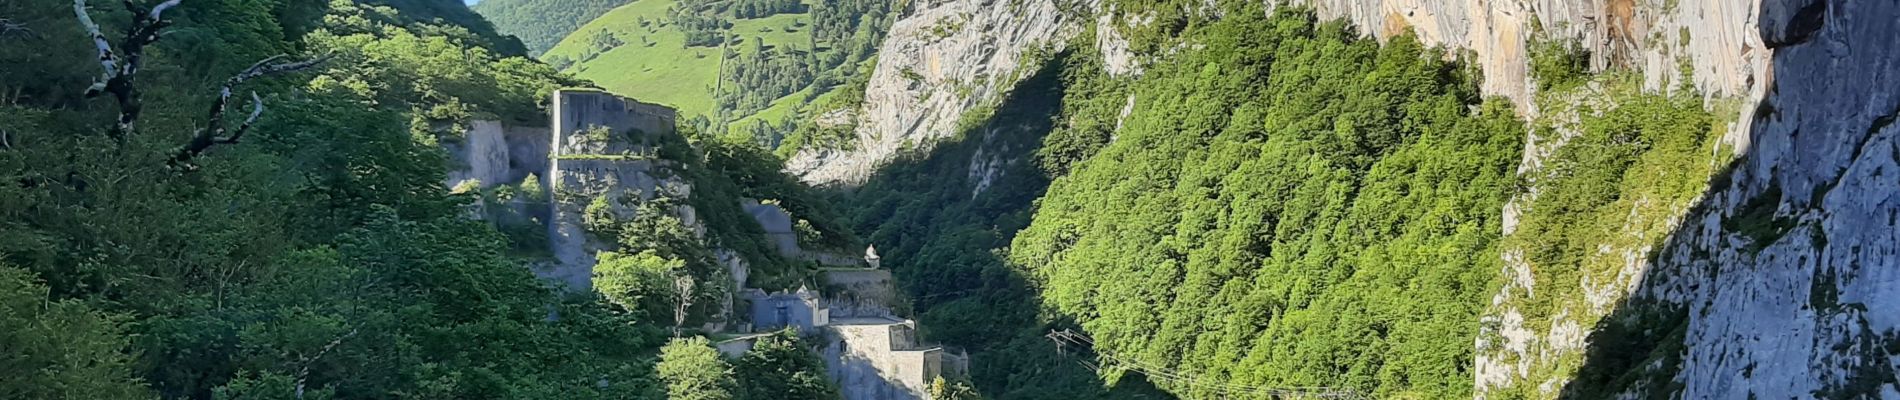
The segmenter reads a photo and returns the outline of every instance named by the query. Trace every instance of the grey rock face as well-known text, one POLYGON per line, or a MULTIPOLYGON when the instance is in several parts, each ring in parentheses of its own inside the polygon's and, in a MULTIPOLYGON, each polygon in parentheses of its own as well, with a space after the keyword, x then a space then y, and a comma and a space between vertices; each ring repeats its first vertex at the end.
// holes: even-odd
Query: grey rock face
POLYGON ((546 176, 548 165, 549 130, 545 128, 508 126, 496 121, 473 121, 468 129, 459 140, 446 141, 442 146, 450 157, 452 167, 445 182, 447 187, 453 188, 470 181, 479 182, 478 188, 517 184, 530 175, 546 176))
POLYGON ((1676 381, 1683 384, 1682 398, 1900 397, 1896 385, 1895 349, 1900 349, 1900 211, 1900 130, 1892 125, 1900 111, 1900 94, 1890 89, 1900 78, 1899 3, 1881 2, 1766 1, 1763 5, 1763 36, 1775 44, 1772 86, 1754 114, 1752 138, 1738 145, 1741 155, 1726 186, 1719 185, 1706 196, 1707 209, 1690 215, 1639 292, 1641 296, 1687 309, 1685 352, 1676 381), (1786 232, 1774 237, 1744 235, 1723 222, 1749 212, 1769 212, 1785 221, 1786 232))
MULTIPOLYGON (((1680 366, 1645 365, 1653 384, 1680 383, 1680 398, 1805 398, 1860 387, 1866 397, 1900 398, 1892 349, 1900 346, 1900 238, 1896 236, 1900 135, 1893 126, 1900 100, 1890 87, 1899 77, 1900 5, 1881 1, 1779 0, 1293 0, 1328 18, 1345 18, 1381 40, 1413 31, 1423 43, 1468 52, 1484 72, 1484 93, 1510 98, 1526 116, 1541 116, 1529 67, 1531 41, 1550 38, 1581 44, 1591 52, 1593 69, 1620 68, 1640 73, 1648 90, 1672 90, 1686 83, 1713 97, 1740 99, 1744 109, 1723 141, 1740 157, 1732 174, 1706 194, 1699 209, 1669 217, 1675 227, 1664 249, 1610 248, 1629 260, 1613 282, 1598 282, 1585 289, 1586 304, 1610 310, 1632 299, 1686 309, 1680 366), (1766 200, 1775 216, 1794 222, 1787 232, 1764 244, 1723 225, 1772 187, 1780 194, 1766 200)), ((787 168, 814 184, 858 182, 907 145, 922 148, 951 135, 966 113, 1006 92, 1022 69, 1024 49, 1061 41, 1074 23, 1094 23, 1103 33, 1095 43, 1115 76, 1136 76, 1156 55, 1131 54, 1114 31, 1117 25, 1139 24, 1143 16, 1104 11, 1085 21, 1067 21, 1053 1, 1025 0, 1018 9, 1004 1, 954 0, 928 3, 893 27, 862 109, 847 115, 857 123, 856 151, 804 151, 787 168), (941 36, 931 27, 961 26, 941 36)), ((1588 349, 1591 327, 1574 322, 1530 327, 1506 309, 1485 316, 1503 342, 1481 347, 1475 365, 1479 399, 1494 388, 1524 384, 1553 399, 1566 381, 1518 382, 1539 361, 1574 356, 1588 349)), ((1536 287, 1524 258, 1505 253, 1507 286, 1528 291, 1536 287)), ((1563 137, 1529 139, 1521 172, 1534 171, 1563 137)), ((972 180, 982 182, 992 161, 972 160, 972 180)), ((1507 232, 1518 207, 1506 207, 1507 232)), ((1726 162, 1731 154, 1710 154, 1713 162, 1726 162)))
MULTIPOLYGON (((593 239, 584 229, 583 210, 594 198, 604 196, 622 201, 610 201, 616 214, 630 214, 633 203, 650 199, 662 192, 681 198, 690 195, 690 185, 658 170, 665 161, 653 158, 654 135, 674 135, 675 113, 670 108, 624 99, 605 93, 586 91, 558 91, 554 94, 549 183, 553 187, 549 231, 550 245, 557 262, 548 269, 536 271, 541 277, 564 285, 571 290, 586 290, 590 287, 596 251, 612 250, 616 244, 593 239)), ((684 207, 678 211, 683 221, 692 221, 692 209, 684 207)))
MULTIPOLYGON (((1728 175, 1717 179, 1698 207, 1684 210, 1663 249, 1603 247, 1629 258, 1615 282, 1599 282, 1583 291, 1588 304, 1618 311, 1608 319, 1634 319, 1644 310, 1680 313, 1682 319, 1651 326, 1645 340, 1674 341, 1665 333, 1681 329, 1681 362, 1646 364, 1638 371, 1648 376, 1625 391, 1680 385, 1680 398, 1798 398, 1814 396, 1900 397, 1891 377, 1899 373, 1887 346, 1900 345, 1899 319, 1882 312, 1900 304, 1897 239, 1892 216, 1900 211, 1893 180, 1878 178, 1897 167, 1896 132, 1890 127, 1900 99, 1882 87, 1900 77, 1894 21, 1900 19, 1900 7, 1890 3, 1852 3, 1794 0, 1681 3, 1670 9, 1637 3, 1633 18, 1592 18, 1587 21, 1630 21, 1628 30, 1653 39, 1616 46, 1613 26, 1575 32, 1601 51, 1598 62, 1625 63, 1644 72, 1650 88, 1667 88, 1672 67, 1686 61, 1693 84, 1715 94, 1740 97, 1747 105, 1724 141, 1739 157, 1728 175), (1781 233, 1766 237, 1748 234, 1727 223, 1745 213, 1772 213, 1781 233)), ((1544 395, 1555 398, 1566 381, 1516 382, 1539 362, 1616 345, 1590 342, 1591 327, 1560 319, 1548 327, 1528 326, 1507 308, 1486 316, 1503 342, 1481 344, 1476 367, 1478 396, 1514 383, 1531 385, 1544 395)), ((1505 253, 1507 297, 1536 287, 1521 256, 1505 253)), ((1535 169, 1550 146, 1561 146, 1562 138, 1532 138, 1524 168, 1535 169)), ((1715 154, 1712 160, 1726 163, 1728 154, 1715 154)), ((1516 211, 1515 204, 1505 210, 1508 220, 1516 211)))
POLYGON ((1714 95, 1746 95, 1766 60, 1765 48, 1756 37, 1756 2, 1729 0, 1684 0, 1668 2, 1624 0, 1537 0, 1515 1, 1465 0, 1313 0, 1290 2, 1315 8, 1322 18, 1345 18, 1380 39, 1415 31, 1422 43, 1470 51, 1484 71, 1484 92, 1510 98, 1525 111, 1534 114, 1532 77, 1528 74, 1528 43, 1540 28, 1551 39, 1561 39, 1584 45, 1593 55, 1593 67, 1599 69, 1613 65, 1633 68, 1644 73, 1651 89, 1666 88, 1681 78, 1678 61, 1694 66, 1690 78, 1695 86, 1714 95))
POLYGON ((916 4, 916 12, 894 23, 881 49, 866 91, 863 108, 856 113, 856 136, 851 150, 808 150, 797 153, 788 162, 787 171, 815 184, 857 184, 904 148, 927 149, 936 141, 956 134, 965 112, 999 101, 1007 91, 1034 69, 1024 57, 1038 49, 1061 45, 1078 29, 1061 7, 1074 7, 1066 0, 938 0, 916 4))

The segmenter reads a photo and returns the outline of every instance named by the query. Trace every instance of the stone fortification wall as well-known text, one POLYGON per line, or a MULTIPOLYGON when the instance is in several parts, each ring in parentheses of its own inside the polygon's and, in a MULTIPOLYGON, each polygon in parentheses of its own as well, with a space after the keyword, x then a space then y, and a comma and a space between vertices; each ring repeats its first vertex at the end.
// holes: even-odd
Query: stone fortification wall
POLYGON ((928 361, 940 358, 941 349, 916 349, 913 322, 881 318, 847 318, 836 321, 827 330, 822 354, 827 362, 827 372, 839 386, 842 396, 849 400, 894 399, 898 400, 919 399, 926 395, 931 382, 937 376, 931 373, 941 371, 940 366, 928 361))
POLYGON ((791 259, 809 261, 831 267, 856 267, 865 265, 864 260, 856 256, 801 248, 791 215, 776 204, 763 204, 753 199, 741 199, 741 206, 761 227, 765 233, 765 239, 780 256, 791 259))
POLYGON ((897 304, 898 299, 893 284, 891 271, 875 269, 833 269, 822 272, 826 307, 833 309, 833 315, 841 317, 893 317, 892 307, 897 304))
MULTIPOLYGON (((653 147, 660 135, 673 135, 676 113, 670 108, 636 101, 597 91, 564 90, 554 93, 549 161, 550 179, 554 200, 550 205, 549 242, 557 262, 536 272, 543 277, 574 290, 591 288, 591 276, 596 252, 611 249, 614 243, 593 239, 583 228, 583 211, 597 197, 608 196, 616 214, 631 215, 633 204, 661 193, 682 198, 690 194, 690 185, 662 171, 669 164, 653 157, 653 147)), ((683 221, 692 221, 692 210, 679 210, 683 221)))
POLYGON ((543 127, 527 127, 506 125, 497 121, 473 121, 461 137, 441 138, 441 145, 449 156, 451 168, 445 180, 445 186, 452 188, 471 183, 478 188, 518 184, 531 175, 543 177, 547 175, 549 163, 550 129, 543 127))

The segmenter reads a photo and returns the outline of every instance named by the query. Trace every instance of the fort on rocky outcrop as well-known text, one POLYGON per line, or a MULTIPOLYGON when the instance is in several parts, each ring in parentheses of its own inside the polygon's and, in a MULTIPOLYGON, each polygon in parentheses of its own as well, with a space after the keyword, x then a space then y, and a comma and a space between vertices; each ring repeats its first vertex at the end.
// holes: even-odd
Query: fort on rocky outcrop
MULTIPOLYGON (((650 200, 659 194, 682 199, 690 195, 690 183, 656 171, 670 163, 657 157, 657 147, 662 135, 675 135, 676 112, 668 107, 640 102, 597 91, 561 90, 555 92, 552 104, 552 144, 549 173, 553 196, 549 242, 556 264, 536 274, 579 290, 589 289, 596 253, 613 249, 614 243, 601 243, 587 235, 583 227, 582 212, 593 198, 605 196, 614 200, 650 200)), ((693 210, 686 205, 676 211, 689 226, 694 225, 693 210)), ((632 210, 616 209, 615 214, 630 215, 632 210)))
MULTIPOLYGON (((549 127, 521 127, 476 120, 462 136, 442 141, 454 165, 445 183, 456 190, 480 190, 503 186, 523 186, 533 177, 540 192, 552 194, 539 202, 518 196, 506 204, 545 224, 551 260, 530 266, 539 277, 567 290, 590 290, 596 252, 614 250, 616 244, 595 240, 585 230, 584 211, 597 198, 609 198, 610 212, 630 217, 634 206, 659 196, 683 199, 691 195, 691 184, 668 170, 674 164, 657 156, 665 135, 677 135, 675 110, 592 90, 561 90, 554 92, 549 127)), ((719 350, 735 356, 751 348, 752 339, 776 330, 794 329, 812 341, 847 399, 913 399, 925 397, 930 383, 942 375, 967 373, 967 355, 920 343, 913 321, 896 316, 891 309, 899 301, 888 270, 877 269, 877 256, 867 249, 866 258, 801 248, 791 215, 778 205, 751 199, 731 199, 764 229, 764 240, 781 257, 824 265, 818 290, 809 288, 773 293, 746 286, 750 263, 731 250, 714 248, 718 261, 728 269, 736 294, 726 302, 723 314, 736 314, 707 323, 702 330, 739 335, 719 343, 719 350)), ((690 230, 705 233, 692 207, 680 204, 673 211, 690 230)))
MULTIPOLYGON (((553 194, 551 201, 516 201, 508 206, 520 208, 524 214, 545 222, 554 262, 535 265, 536 275, 572 290, 588 290, 596 251, 610 250, 611 243, 593 242, 582 230, 581 212, 591 199, 601 196, 627 197, 647 200, 660 193, 683 197, 690 191, 689 183, 661 176, 655 169, 666 164, 653 155, 661 135, 675 135, 676 113, 672 108, 625 99, 605 92, 589 90, 559 90, 554 93, 549 127, 508 126, 494 121, 474 121, 461 137, 442 141, 454 165, 445 182, 449 187, 464 190, 521 185, 531 176, 536 177, 539 192, 553 194)), ((691 224, 692 209, 682 207, 682 219, 691 224)))
POLYGON ((546 176, 549 159, 550 133, 547 127, 523 127, 506 125, 496 121, 474 121, 460 137, 441 140, 441 144, 450 156, 452 165, 461 166, 448 172, 445 186, 453 188, 464 185, 491 186, 499 184, 523 182, 529 175, 546 176))

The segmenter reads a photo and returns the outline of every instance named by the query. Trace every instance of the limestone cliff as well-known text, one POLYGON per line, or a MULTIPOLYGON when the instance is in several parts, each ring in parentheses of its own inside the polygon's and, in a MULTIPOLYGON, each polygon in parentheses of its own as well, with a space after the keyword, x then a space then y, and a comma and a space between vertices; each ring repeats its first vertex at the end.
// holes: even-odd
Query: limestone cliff
MULTIPOLYGON (((1468 51, 1485 73, 1485 93, 1511 98, 1526 113, 1535 114, 1527 45, 1534 37, 1574 41, 1590 49, 1594 68, 1624 67, 1642 71, 1650 88, 1671 87, 1686 75, 1695 86, 1713 95, 1743 96, 1759 89, 1767 71, 1768 47, 1757 32, 1758 7, 1748 1, 1698 0, 1645 1, 1627 0, 1546 0, 1501 2, 1484 0, 1293 0, 1289 4, 1315 8, 1323 18, 1345 18, 1378 38, 1415 31, 1423 43, 1468 51)), ((906 148, 928 148, 936 141, 956 134, 972 110, 981 115, 1025 76, 1035 57, 1066 45, 1067 39, 1090 23, 1098 28, 1096 46, 1106 59, 1111 75, 1133 75, 1155 56, 1132 54, 1114 28, 1144 22, 1144 16, 1123 14, 1094 0, 938 0, 921 2, 892 26, 882 46, 861 108, 836 116, 849 118, 856 128, 848 149, 805 149, 788 161, 788 170, 809 182, 821 184, 860 182, 881 164, 906 148)))
POLYGON ((1766 0, 1761 6, 1761 39, 1774 47, 1767 92, 1752 114, 1750 135, 1733 138, 1740 158, 1725 179, 1718 179, 1699 210, 1689 214, 1638 288, 1637 298, 1681 309, 1681 364, 1671 371, 1683 398, 1896 398, 1900 338, 1900 236, 1895 217, 1900 213, 1900 130, 1891 125, 1900 110, 1900 96, 1888 89, 1900 78, 1899 29, 1900 5, 1892 2, 1845 2, 1818 0, 1766 0), (1735 222, 1747 219, 1772 222, 1751 230, 1735 222))
MULTIPOLYGON (((1717 177, 1699 204, 1659 222, 1674 227, 1661 249, 1603 243, 1601 249, 1628 259, 1617 279, 1585 285, 1586 303, 1616 310, 1603 321, 1642 330, 1638 340, 1668 342, 1639 367, 1641 378, 1611 389, 1629 394, 1660 392, 1687 398, 1765 398, 1895 396, 1894 346, 1900 343, 1894 319, 1876 315, 1900 301, 1900 277, 1890 271, 1896 260, 1894 182, 1878 178, 1900 159, 1890 124, 1900 100, 1872 83, 1893 81, 1897 72, 1892 23, 1900 12, 1894 4, 1814 1, 1710 1, 1640 2, 1614 1, 1456 1, 1314 2, 1321 15, 1345 17, 1380 36, 1412 29, 1426 42, 1470 50, 1484 70, 1486 92, 1511 98, 1528 114, 1539 114, 1525 50, 1535 27, 1591 49, 1593 67, 1640 71, 1649 90, 1671 88, 1682 78, 1711 96, 1738 98, 1743 105, 1723 141, 1736 158, 1728 175, 1717 177), (1730 221, 1763 217, 1777 225, 1766 235, 1730 221)), ((1503 386, 1528 385, 1543 396, 1556 397, 1575 371, 1542 361, 1588 352, 1607 352, 1595 338, 1605 325, 1591 325, 1590 310, 1575 310, 1578 317, 1546 326, 1515 326, 1509 307, 1493 307, 1485 328, 1503 334, 1503 343, 1480 343, 1476 382, 1480 399, 1503 386)), ((1536 293, 1528 270, 1542 267, 1506 254, 1506 277, 1510 280, 1496 303, 1536 293)), ((1522 171, 1534 170, 1562 137, 1529 139, 1522 171)), ((1504 212, 1514 215, 1522 199, 1504 212)))
POLYGON ((1324 18, 1344 18, 1379 38, 1414 31, 1423 43, 1470 51, 1485 74, 1483 86, 1487 93, 1505 96, 1526 107, 1532 104, 1527 45, 1540 30, 1550 39, 1570 40, 1585 47, 1593 56, 1592 67, 1600 70, 1613 65, 1642 71, 1651 88, 1661 88, 1681 77, 1680 62, 1692 66, 1695 86, 1715 95, 1742 95, 1759 86, 1766 71, 1767 49, 1756 32, 1758 6, 1751 1, 1717 0, 1535 0, 1513 1, 1462 0, 1300 0, 1292 3, 1312 7, 1324 18))
MULTIPOLYGON (((1536 295, 1529 271, 1541 267, 1505 253, 1504 284, 1483 321, 1484 333, 1474 365, 1478 398, 1508 387, 1530 387, 1543 397, 1556 397, 1575 371, 1547 360, 1579 356, 1590 349, 1597 320, 1635 324, 1652 341, 1680 341, 1680 350, 1650 355, 1641 380, 1620 383, 1628 394, 1662 387, 1682 398, 1780 398, 1836 395, 1899 398, 1894 359, 1900 352, 1900 317, 1889 311, 1900 304, 1900 247, 1895 228, 1900 206, 1892 174, 1900 173, 1900 134, 1893 126, 1900 100, 1885 87, 1900 78, 1899 32, 1900 6, 1890 2, 1845 2, 1822 0, 1295 0, 1283 5, 1311 6, 1323 18, 1345 18, 1377 38, 1414 32, 1425 44, 1445 46, 1482 68, 1484 93, 1509 98, 1528 118, 1562 110, 1541 110, 1529 49, 1538 40, 1560 40, 1580 45, 1591 53, 1591 69, 1635 72, 1649 91, 1699 89, 1727 126, 1721 148, 1710 160, 1733 168, 1712 180, 1701 200, 1649 223, 1665 227, 1660 247, 1602 243, 1602 253, 1627 260, 1614 280, 1586 284, 1588 309, 1546 326, 1526 326, 1505 303, 1536 295), (1766 219, 1772 229, 1742 228, 1731 221, 1743 218, 1766 219), (1666 310, 1667 318, 1645 319, 1646 310, 1666 310)), ((1019 82, 1034 48, 1053 48, 1086 23, 1097 28, 1095 45, 1113 76, 1135 76, 1165 55, 1132 53, 1116 30, 1145 22, 1143 15, 1053 0, 945 0, 923 2, 892 28, 856 121, 855 143, 850 150, 809 150, 798 154, 788 168, 811 183, 855 183, 904 148, 925 148, 948 136, 1019 82)), ((1561 130, 1551 137, 1529 137, 1519 173, 1532 174, 1566 138, 1561 130)), ((1504 209, 1507 235, 1518 212, 1535 193, 1526 193, 1504 209)), ((985 175, 995 159, 971 161, 972 177, 985 175)))
POLYGON ((1019 81, 1033 71, 1036 56, 1060 47, 1077 31, 1078 6, 1067 0, 924 0, 892 26, 883 43, 864 96, 864 105, 854 113, 855 135, 847 149, 806 149, 788 160, 787 170, 814 184, 860 183, 882 164, 907 148, 924 149, 944 138, 958 134, 968 113, 985 114, 985 106, 992 106, 1019 81))

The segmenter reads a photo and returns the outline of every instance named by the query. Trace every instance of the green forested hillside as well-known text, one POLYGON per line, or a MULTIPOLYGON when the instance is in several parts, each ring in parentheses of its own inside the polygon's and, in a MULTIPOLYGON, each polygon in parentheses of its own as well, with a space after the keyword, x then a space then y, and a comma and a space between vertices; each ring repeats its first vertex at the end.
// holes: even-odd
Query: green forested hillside
POLYGON ((1378 397, 1456 398, 1470 395, 1472 345, 1479 315, 1498 267, 1499 211, 1513 191, 1524 125, 1505 104, 1480 100, 1470 71, 1403 36, 1382 47, 1339 22, 1315 23, 1311 13, 1281 10, 1270 17, 1253 6, 1235 6, 1223 20, 1201 22, 1181 32, 1181 40, 1204 44, 1159 64, 1131 88, 1137 102, 1113 140, 1082 161, 1067 165, 1068 175, 1055 179, 1030 223, 1012 243, 1008 259, 1034 277, 1048 305, 1079 320, 1105 355, 1163 372, 1195 377, 1198 382, 1164 379, 1156 384, 1185 397, 1217 397, 1233 389, 1217 387, 1346 387, 1378 397))
MULTIPOLYGON (((709 115, 713 109, 712 95, 720 70, 720 48, 716 46, 687 46, 687 33, 674 25, 667 12, 677 4, 672 0, 639 0, 625 6, 617 8, 582 26, 542 55, 542 59, 557 67, 589 80, 614 93, 676 107, 684 116, 709 115)), ((809 44, 791 40, 783 32, 801 17, 787 15, 765 21, 754 21, 745 29, 734 27, 734 31, 758 32, 762 28, 770 28, 779 34, 763 41, 775 45, 804 46, 809 49, 809 44)))
MULTIPOLYGON (((415 26, 451 26, 471 31, 479 39, 472 44, 485 47, 503 56, 520 56, 528 54, 528 49, 519 39, 504 31, 499 31, 495 25, 472 10, 461 1, 453 0, 362 0, 360 4, 388 6, 400 12, 395 16, 403 23, 415 26)), ((305 2, 310 5, 322 4, 320 1, 312 0, 305 2)))
MULTIPOLYGON (((459 5, 431 0, 190 0, 165 11, 157 36, 123 35, 156 0, 86 5, 122 65, 143 64, 89 93, 102 64, 70 2, 15 0, 1 6, 0 65, 0 279, 0 398, 384 399, 825 399, 840 395, 806 340, 788 331, 765 335, 744 356, 726 360, 690 326, 712 319, 730 286, 714 249, 729 249, 751 261, 751 286, 777 289, 809 283, 815 267, 776 256, 734 198, 774 199, 806 224, 814 247, 878 246, 924 341, 970 352, 972 372, 936 386, 945 398, 1054 399, 1261 398, 1261 388, 1334 387, 1376 398, 1470 398, 1474 353, 1490 352, 1479 315, 1488 307, 1512 307, 1536 331, 1561 318, 1591 327, 1594 352, 1541 359, 1534 375, 1492 392, 1500 397, 1600 397, 1679 367, 1684 311, 1639 309, 1617 318, 1582 303, 1584 283, 1618 280, 1627 259, 1600 249, 1654 246, 1718 171, 1720 126, 1693 91, 1645 94, 1630 77, 1584 75, 1578 54, 1533 49, 1542 118, 1524 122, 1502 101, 1480 97, 1473 68, 1402 35, 1381 43, 1292 7, 1269 12, 1253 2, 1184 0, 1110 2, 1150 22, 1117 27, 1136 51, 1159 57, 1137 76, 1106 75, 1090 23, 1065 51, 1023 61, 1040 68, 996 105, 965 115, 964 131, 925 151, 906 152, 860 186, 820 194, 784 174, 774 153, 835 139, 805 123, 821 111, 857 105, 884 29, 907 3, 900 0, 635 0, 573 30, 537 62, 459 5), (533 184, 460 194, 442 186, 449 162, 441 148, 475 119, 545 124, 545 100, 555 88, 595 85, 638 99, 673 104, 694 119, 660 148, 666 174, 692 183, 692 197, 647 201, 623 221, 601 200, 586 213, 589 232, 618 246, 599 255, 594 293, 558 294, 528 273, 541 239, 470 218, 479 203, 511 196, 552 196, 533 184), (1522 254, 1539 294, 1501 290, 1504 253, 1522 254), (1565 139, 1531 174, 1516 172, 1527 137, 1565 139), (1056 346, 1045 335, 1067 328, 1094 338, 1091 346, 1056 346), (667 209, 692 204, 706 232, 697 235, 667 209), (1506 236, 1502 209, 1514 197, 1523 213, 1506 236), (1571 382, 1555 393, 1536 386, 1553 379, 1571 382)), ((1724 228, 1764 238, 1789 234, 1793 221, 1751 201, 1724 228)))
POLYGON ((628 3, 630 0, 487 0, 470 7, 491 22, 500 33, 518 37, 531 55, 537 56, 549 50, 562 39, 584 24, 615 8, 628 3))
MULTIPOLYGON (((1658 244, 1674 216, 1706 189, 1720 132, 1691 90, 1645 94, 1627 76, 1587 76, 1573 54, 1539 50, 1537 78, 1546 92, 1537 101, 1551 116, 1526 123, 1501 100, 1480 99, 1472 69, 1401 35, 1380 46, 1341 22, 1317 22, 1311 13, 1287 8, 1269 14, 1249 4, 1226 3, 1222 19, 1162 11, 1153 25, 1122 27, 1137 47, 1197 44, 1161 59, 1139 78, 1120 80, 1084 73, 1064 73, 1062 112, 1034 152, 1034 163, 1051 179, 1029 214, 991 208, 976 214, 1001 215, 994 226, 967 228, 972 209, 876 200, 860 217, 900 219, 864 229, 873 243, 908 243, 922 225, 960 234, 935 234, 908 262, 929 333, 947 341, 983 343, 991 336, 961 329, 998 316, 997 285, 945 285, 992 279, 969 277, 970 253, 936 250, 960 242, 971 248, 994 247, 1033 289, 1028 296, 1050 307, 1045 329, 1073 319, 1089 337, 1105 378, 1138 376, 1181 398, 1251 397, 1272 388, 1330 387, 1378 398, 1456 398, 1472 396, 1474 356, 1480 349, 1480 315, 1499 291, 1502 253, 1524 253, 1539 291, 1506 297, 1502 306, 1524 311, 1527 326, 1542 331, 1556 317, 1609 326, 1590 339, 1607 350, 1540 361, 1539 369, 1575 375, 1539 375, 1493 394, 1540 397, 1534 383, 1575 378, 1562 393, 1597 399, 1639 380, 1672 374, 1680 342, 1642 342, 1643 335, 1680 339, 1680 311, 1656 310, 1612 320, 1581 303, 1586 282, 1611 282, 1627 260, 1601 246, 1635 249, 1658 244), (1538 173, 1520 177, 1515 171, 1526 136, 1569 138, 1538 173), (1516 234, 1504 236, 1501 210, 1513 196, 1522 199, 1516 234), (1124 120, 1115 118, 1127 98, 1136 103, 1124 120), (993 244, 999 230, 1010 244, 993 244)), ((998 362, 990 374, 1026 374, 1023 364, 998 362)), ((1014 347, 997 359, 1033 359, 1033 351, 1014 347)), ((978 372, 979 388, 1014 390, 978 372)), ((1737 219, 1736 225, 1786 225, 1785 221, 1737 219)), ((1123 3, 1132 12, 1144 12, 1143 4, 1123 3)))
MULTIPOLYGON (((184 1, 155 18, 139 18, 161 2, 95 3, 84 8, 114 50, 115 72, 96 95, 86 95, 102 64, 69 1, 30 0, 0 4, 0 17, 32 33, 0 37, 0 138, 0 349, 0 398, 432 399, 659 398, 680 382, 661 365, 669 318, 587 294, 560 296, 533 277, 492 225, 468 218, 473 194, 452 194, 441 184, 449 165, 435 142, 452 138, 472 118, 544 122, 540 105, 556 87, 584 84, 539 63, 495 50, 484 36, 459 25, 426 23, 395 8, 344 1, 184 1), (158 35, 115 35, 133 28, 163 32, 158 35)), ((758 388, 794 387, 822 394, 830 387, 812 381, 814 360, 784 350, 796 339, 782 338, 761 352, 705 372, 760 371, 719 389, 757 400, 758 388)), ((691 148, 677 147, 678 158, 705 157, 691 148)))
MULTIPOLYGON (((1044 336, 1052 329, 1074 327, 1072 320, 1040 312, 1039 296, 1029 277, 1009 265, 1000 251, 1030 220, 1034 204, 1048 187, 1049 178, 1032 159, 1037 148, 1047 148, 1072 130, 1054 122, 1103 117, 1099 109, 1079 105, 1115 89, 1100 91, 1077 83, 1105 84, 1099 58, 1092 53, 1076 52, 1059 55, 1016 88, 983 123, 976 123, 928 152, 907 154, 885 167, 860 188, 839 195, 862 237, 876 246, 910 300, 924 339, 968 350, 972 361, 971 382, 980 393, 998 399, 1162 399, 1169 397, 1137 378, 1124 379, 1111 387, 1078 361, 1093 361, 1081 348, 1063 353, 1044 336), (975 179, 968 169, 978 153, 1013 161, 1002 166, 986 190, 974 194, 975 179)), ((1112 118, 1118 104, 1105 115, 1112 118)))
MULTIPOLYGON (((1340 387, 1371 395, 1434 398, 1468 396, 1477 318, 1498 267, 1499 211, 1516 187, 1513 172, 1526 130, 1506 104, 1480 100, 1470 71, 1405 37, 1382 47, 1340 23, 1317 23, 1308 12, 1235 6, 1222 21, 1202 21, 1182 32, 1147 32, 1201 45, 1164 59, 1138 79, 1109 78, 1093 54, 1063 54, 1022 85, 987 120, 929 152, 904 156, 845 197, 866 240, 878 245, 915 303, 926 338, 973 349, 975 387, 1001 398, 1153 398, 1145 380, 1186 399, 1245 395, 1233 387, 1340 387), (1057 353, 1045 333, 1076 326, 1095 338, 1094 352, 1057 353), (984 192, 973 194, 972 156, 1012 160, 984 192), (1049 389, 1102 386, 1077 361, 1100 363, 1112 390, 1049 389), (1130 95, 1137 103, 1125 120, 1116 121, 1130 95), (1194 376, 1197 384, 1168 377, 1194 376), (1029 313, 1043 304, 1050 313, 1029 313)), ((1094 43, 1087 33, 1074 43, 1094 43)))

